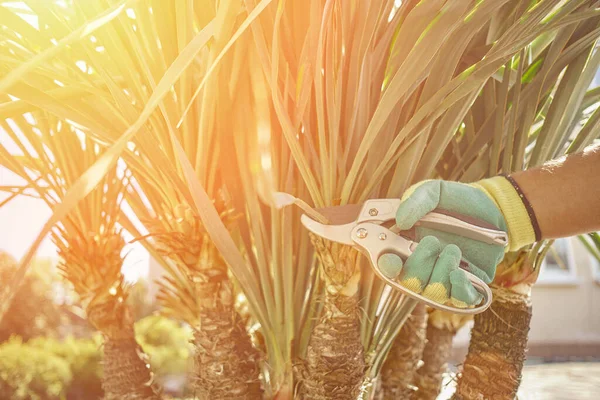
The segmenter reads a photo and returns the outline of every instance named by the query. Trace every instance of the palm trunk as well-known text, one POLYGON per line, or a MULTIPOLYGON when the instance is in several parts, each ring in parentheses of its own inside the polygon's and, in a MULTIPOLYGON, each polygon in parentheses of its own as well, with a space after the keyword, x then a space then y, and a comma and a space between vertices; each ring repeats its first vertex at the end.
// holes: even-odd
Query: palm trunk
POLYGON ((196 329, 194 334, 195 356, 195 384, 196 393, 201 400, 234 399, 245 400, 262 399, 262 390, 259 378, 259 370, 258 366, 259 354, 252 344, 250 338, 240 317, 232 306, 222 304, 212 309, 201 310, 201 326, 196 329))
POLYGON ((198 282, 194 285, 196 303, 198 307, 198 322, 194 324, 195 367, 194 376, 194 390, 201 400, 240 400, 245 399, 252 400, 262 398, 259 366, 260 354, 252 343, 244 322, 235 308, 235 296, 232 284, 227 274, 227 267, 210 242, 204 241, 209 251, 202 252, 205 262, 207 269, 202 272, 203 280, 210 276, 210 281, 198 282))
POLYGON ((494 300, 490 308, 482 314, 476 315, 468 354, 458 381, 457 390, 453 399, 458 400, 482 399, 499 400, 510 400, 515 399, 520 383, 525 357, 529 327, 532 314, 531 302, 528 294, 519 294, 503 288, 494 288, 494 300))
POLYGON ((102 333, 104 340, 104 370, 102 385, 106 400, 160 400, 160 388, 155 384, 148 359, 135 339, 133 318, 127 302, 128 288, 121 273, 122 259, 120 255, 124 245, 124 240, 120 235, 112 233, 105 235, 95 235, 91 237, 55 237, 55 241, 59 246, 59 255, 63 261, 59 266, 67 279, 71 282, 85 307, 88 320, 93 327, 102 333))
POLYGON ((365 363, 363 346, 361 342, 358 300, 358 284, 360 277, 358 262, 359 253, 353 248, 326 241, 311 234, 311 240, 316 250, 326 282, 326 289, 323 312, 310 338, 305 362, 301 369, 302 377, 300 391, 302 398, 314 400, 328 399, 337 400, 355 400, 359 395, 365 374, 365 363))
POLYGON ((417 304, 411 315, 403 326, 395 340, 383 366, 381 373, 381 385, 377 397, 379 399, 406 399, 410 398, 415 389, 413 384, 415 372, 422 355, 425 344, 425 331, 427 323, 427 315, 425 306, 422 304, 417 304))
POLYGON ((160 390, 154 382, 153 375, 150 369, 148 358, 135 339, 133 323, 128 306, 120 302, 106 302, 101 304, 93 302, 87 308, 88 318, 91 323, 102 332, 105 338, 104 349, 104 369, 102 385, 105 395, 105 400, 161 400, 160 390))
POLYGON ((452 352, 452 345, 453 339, 457 331, 469 321, 471 317, 446 312, 438 310, 431 310, 429 314, 426 332, 426 342, 422 359, 423 363, 417 371, 415 375, 415 383, 417 390, 411 398, 415 400, 435 400, 438 396, 441 390, 443 375, 447 371, 448 361, 452 352))
MULTIPOLYGON (((166 214, 167 229, 162 225, 148 220, 148 225, 155 236, 158 252, 176 264, 185 277, 187 284, 180 286, 169 281, 169 286, 161 288, 161 292, 158 297, 170 314, 184 320, 194 329, 195 367, 192 379, 195 393, 201 400, 258 399, 262 398, 259 364, 260 355, 257 349, 253 346, 244 322, 235 308, 235 295, 226 264, 205 230, 199 217, 196 217, 187 205, 182 204, 174 208, 172 215, 166 214)), ((227 225, 233 224, 235 217, 230 209, 219 203, 223 222, 227 225)))
POLYGON ((134 338, 122 339, 115 340, 108 338, 104 345, 104 372, 102 385, 105 395, 106 400, 116 400, 159 399, 161 398, 153 384, 152 374, 148 366, 148 362, 147 357, 134 338))

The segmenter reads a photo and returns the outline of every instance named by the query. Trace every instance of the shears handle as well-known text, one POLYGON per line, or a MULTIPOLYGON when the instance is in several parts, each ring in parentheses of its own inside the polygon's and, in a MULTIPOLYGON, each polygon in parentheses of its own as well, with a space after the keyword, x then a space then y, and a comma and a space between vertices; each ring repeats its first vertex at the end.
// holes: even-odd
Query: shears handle
POLYGON ((485 243, 506 246, 508 243, 508 237, 506 232, 500 230, 488 223, 469 216, 438 209, 426 215, 416 223, 416 225, 435 229, 441 231, 458 235, 485 243))
MULTIPOLYGON (((486 243, 506 246, 509 241, 505 232, 499 230, 493 225, 479 219, 470 216, 441 209, 435 209, 419 220, 416 225, 435 229, 445 232, 455 234, 486 243)), ((398 209, 401 203, 401 199, 371 199, 366 201, 360 211, 356 220, 356 224, 361 224, 366 222, 381 223, 394 220, 398 209)))
POLYGON ((395 253, 405 260, 411 255, 417 244, 416 243, 396 234, 390 230, 378 224, 374 223, 365 222, 356 225, 351 232, 351 236, 357 248, 369 258, 372 267, 377 276, 395 289, 416 300, 424 303, 434 308, 458 314, 477 314, 483 312, 491 305, 492 299, 492 294, 491 290, 485 282, 467 270, 466 271, 467 264, 461 260, 461 268, 463 268, 467 277, 474 287, 483 297, 482 303, 476 307, 472 308, 458 308, 438 303, 412 291, 404 287, 394 280, 387 277, 379 270, 378 263, 379 258, 384 254, 389 253, 395 253))

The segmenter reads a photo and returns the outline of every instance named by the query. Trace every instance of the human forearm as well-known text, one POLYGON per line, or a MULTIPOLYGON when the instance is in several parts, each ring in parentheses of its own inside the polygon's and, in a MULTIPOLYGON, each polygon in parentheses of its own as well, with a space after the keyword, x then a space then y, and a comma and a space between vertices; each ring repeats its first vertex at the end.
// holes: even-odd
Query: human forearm
POLYGON ((513 174, 512 176, 519 186, 534 210, 540 229, 542 238, 556 238, 600 230, 600 146, 589 146, 582 152, 548 162, 542 166, 513 174))

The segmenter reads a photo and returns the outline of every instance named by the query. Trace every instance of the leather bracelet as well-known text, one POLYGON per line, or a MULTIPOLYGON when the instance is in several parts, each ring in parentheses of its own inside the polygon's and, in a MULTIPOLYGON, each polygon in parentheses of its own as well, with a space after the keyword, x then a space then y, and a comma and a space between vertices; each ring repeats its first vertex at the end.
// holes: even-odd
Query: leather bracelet
POLYGON ((522 201, 526 209, 532 225, 535 234, 535 238, 536 242, 541 240, 541 231, 534 211, 532 206, 518 184, 512 176, 505 174, 501 174, 501 176, 505 177, 511 184, 515 189, 517 193, 522 201))

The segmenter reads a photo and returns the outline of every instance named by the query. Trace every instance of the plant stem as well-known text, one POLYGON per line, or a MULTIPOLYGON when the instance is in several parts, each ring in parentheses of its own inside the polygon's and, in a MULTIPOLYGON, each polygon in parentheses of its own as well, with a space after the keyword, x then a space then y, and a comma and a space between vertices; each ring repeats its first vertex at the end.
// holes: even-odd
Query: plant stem
POLYGON ((153 377, 148 365, 148 359, 139 345, 133 338, 115 340, 108 338, 104 345, 104 372, 102 385, 105 395, 105 400, 156 400, 161 399, 158 388, 153 383, 153 377))
POLYGON ((418 389, 411 398, 415 400, 435 400, 439 394, 441 387, 443 375, 447 369, 447 362, 452 350, 452 340, 456 332, 454 329, 447 327, 440 327, 431 322, 427 326, 427 330, 426 334, 427 340, 423 353, 423 364, 417 371, 415 375, 415 384, 418 389))
POLYGON ((483 313, 475 316, 475 322, 468 354, 459 379, 456 393, 452 399, 459 400, 481 398, 499 400, 515 399, 520 384, 523 365, 524 365, 528 334, 532 311, 529 295, 518 294, 503 288, 495 288, 494 293, 494 300, 490 308, 483 313))
POLYGON ((105 400, 157 400, 161 399, 159 387, 153 381, 153 377, 148 358, 135 339, 133 322, 128 305, 121 303, 114 304, 105 303, 92 305, 87 308, 88 320, 102 332, 105 338, 104 349, 104 372, 102 382, 102 387, 105 393, 105 400))
POLYGON ((427 316, 424 304, 418 304, 415 308, 410 316, 395 339, 391 349, 383 366, 381 373, 381 389, 377 396, 380 399, 390 398, 407 399, 414 392, 413 377, 422 354, 425 343, 425 332, 427 316))
POLYGON ((305 362, 301 367, 301 386, 300 391, 303 398, 319 400, 331 399, 335 400, 356 399, 364 381, 366 364, 360 334, 360 326, 358 294, 358 282, 360 278, 360 272, 358 259, 359 254, 354 248, 333 243, 311 235, 311 239, 321 264, 326 284, 326 291, 324 301, 324 309, 310 339, 305 362))
POLYGON ((195 358, 196 362, 195 381, 196 392, 200 399, 262 399, 262 391, 259 376, 258 364, 259 352, 254 348, 239 316, 233 308, 228 309, 224 308, 201 312, 202 329, 195 330, 194 337, 194 343, 196 350, 195 358))

